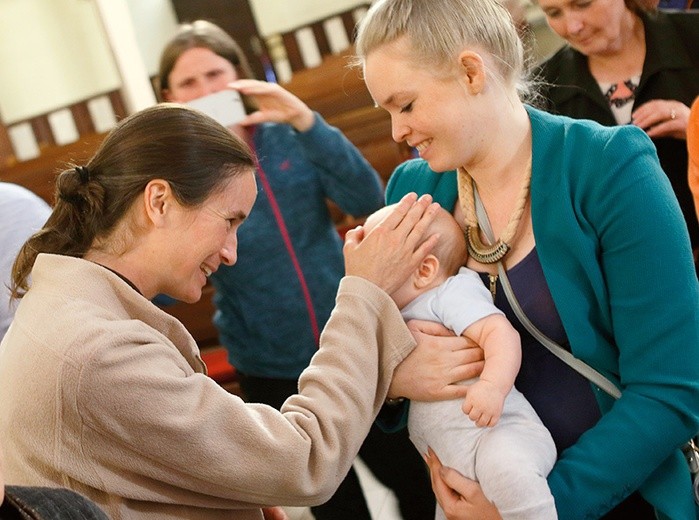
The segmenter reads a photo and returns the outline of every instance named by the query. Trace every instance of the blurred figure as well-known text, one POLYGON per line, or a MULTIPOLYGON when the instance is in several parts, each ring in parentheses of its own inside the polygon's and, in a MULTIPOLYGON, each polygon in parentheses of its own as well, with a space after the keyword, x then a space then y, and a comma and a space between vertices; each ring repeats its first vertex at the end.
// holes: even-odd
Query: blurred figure
POLYGON ((16 307, 16 301, 11 301, 9 288, 12 277, 12 267, 18 252, 25 241, 42 227, 51 212, 49 205, 41 198, 29 190, 19 185, 5 182, 0 182, 0 239, 0 342, 4 336, 13 318, 16 307))
POLYGON ((699 222, 699 97, 697 97, 691 107, 687 132, 687 144, 689 160, 688 171, 688 177, 690 188, 693 194, 697 219, 699 222))

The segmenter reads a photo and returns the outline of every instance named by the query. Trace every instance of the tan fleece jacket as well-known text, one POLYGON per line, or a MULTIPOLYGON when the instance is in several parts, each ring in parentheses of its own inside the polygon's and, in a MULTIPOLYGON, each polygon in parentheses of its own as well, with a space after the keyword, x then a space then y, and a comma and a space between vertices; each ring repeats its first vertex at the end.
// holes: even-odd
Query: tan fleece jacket
POLYGON ((4 447, 7 484, 66 486, 94 499, 113 519, 262 519, 260 505, 313 505, 328 499, 344 477, 383 402, 393 370, 415 345, 393 301, 374 285, 358 277, 345 277, 340 284, 336 307, 322 335, 320 348, 300 380, 301 394, 288 399, 281 413, 266 405, 246 404, 207 377, 195 342, 181 323, 149 302, 113 273, 91 262, 69 257, 41 254, 33 267, 33 286, 21 302, 14 321, 0 347, 0 434, 4 447))

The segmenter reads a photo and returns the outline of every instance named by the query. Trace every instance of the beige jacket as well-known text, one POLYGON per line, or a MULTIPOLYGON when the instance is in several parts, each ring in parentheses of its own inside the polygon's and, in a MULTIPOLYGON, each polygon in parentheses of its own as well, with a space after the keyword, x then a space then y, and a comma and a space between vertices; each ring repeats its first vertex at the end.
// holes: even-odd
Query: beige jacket
POLYGON ((246 404, 208 378, 196 344, 181 323, 149 302, 113 273, 91 262, 69 257, 41 254, 33 267, 33 286, 21 302, 14 321, 0 347, 0 437, 4 446, 7 482, 12 484, 66 486, 94 499, 113 519, 261 519, 260 505, 313 505, 328 499, 344 477, 383 402, 393 369, 415 345, 393 301, 373 284, 354 276, 342 279, 336 307, 322 335, 321 347, 300 379, 301 394, 288 399, 281 412, 265 405, 246 404))

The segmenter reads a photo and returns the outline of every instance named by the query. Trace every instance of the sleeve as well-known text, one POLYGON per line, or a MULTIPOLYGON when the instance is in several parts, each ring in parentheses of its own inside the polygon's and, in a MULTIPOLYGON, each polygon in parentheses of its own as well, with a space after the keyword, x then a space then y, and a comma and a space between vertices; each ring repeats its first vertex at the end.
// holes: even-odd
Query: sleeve
POLYGON ((450 277, 437 287, 415 299, 402 309, 401 313, 406 321, 414 319, 439 322, 452 331, 457 335, 461 335, 471 325, 477 321, 491 314, 504 314, 493 304, 491 294, 476 272, 466 268, 461 268, 458 274, 450 277))
POLYGON ((436 301, 435 313, 446 327, 453 330, 455 334, 460 335, 471 325, 484 317, 494 314, 504 315, 502 311, 493 304, 490 292, 486 286, 482 283, 478 274, 466 268, 462 268, 457 275, 449 280, 442 293, 436 301))
POLYGON ((308 131, 296 133, 299 142, 308 160, 319 169, 320 179, 327 197, 335 203, 345 213, 355 216, 366 216, 383 206, 383 184, 378 174, 361 153, 342 133, 339 129, 327 124, 320 114, 315 113, 315 123, 308 131))
MULTIPOLYGON (((628 126, 608 134, 599 150, 591 142, 586 153, 595 158, 595 174, 579 181, 582 187, 570 191, 580 227, 586 230, 585 238, 577 242, 582 263, 588 262, 589 279, 557 280, 557 284, 572 284, 581 296, 572 321, 579 320, 574 328, 565 325, 576 354, 614 379, 623 391, 618 401, 599 394, 605 412, 599 422, 563 453, 548 478, 560 519, 600 516, 637 488, 664 515, 677 518, 677 511, 693 511, 689 489, 689 472, 678 448, 699 430, 699 287, 693 265, 686 224, 667 177, 660 168, 653 144, 640 129, 628 126), (676 508, 674 516, 667 508, 676 508)), ((564 246, 555 252, 562 257, 572 252, 564 246)))
POLYGON ((94 470, 98 488, 114 485, 118 488, 105 490, 125 497, 156 502, 177 502, 224 509, 280 504, 293 505, 319 504, 330 497, 347 473, 384 400, 394 368, 415 344, 393 300, 376 286, 358 277, 345 277, 341 282, 334 311, 321 335, 320 348, 299 380, 299 394, 289 397, 280 411, 263 404, 246 404, 201 373, 195 373, 170 344, 154 342, 133 346, 115 345, 107 359, 96 359, 82 371, 80 398, 85 416, 81 445, 97 462, 94 470), (116 388, 130 391, 115 395, 116 388))

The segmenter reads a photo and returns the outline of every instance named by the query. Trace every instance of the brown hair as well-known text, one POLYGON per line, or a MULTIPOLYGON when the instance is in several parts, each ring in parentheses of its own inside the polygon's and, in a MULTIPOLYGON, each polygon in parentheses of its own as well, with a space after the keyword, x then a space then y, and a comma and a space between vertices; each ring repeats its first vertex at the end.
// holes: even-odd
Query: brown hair
POLYGON ((106 238, 116 227, 151 180, 162 179, 168 182, 178 202, 189 207, 197 207, 218 189, 222 189, 230 179, 254 169, 253 153, 245 143, 211 118, 200 112, 179 104, 163 103, 138 112, 121 121, 106 137, 95 154, 85 166, 72 167, 60 173, 56 180, 54 208, 44 227, 27 241, 20 251, 12 270, 12 296, 19 299, 28 289, 28 277, 39 253, 50 253, 78 257, 82 257, 97 240, 106 238))
MULTIPOLYGON (((193 48, 206 48, 230 62, 233 66, 239 78, 244 79, 256 79, 247 59, 238 43, 227 33, 217 25, 205 20, 198 20, 193 22, 180 25, 177 32, 166 45, 161 54, 158 77, 159 85, 159 100, 164 101, 163 92, 169 89, 169 77, 177 61, 184 52, 193 48)), ((252 112, 257 108, 249 97, 243 96, 243 101, 248 113, 252 112)))

